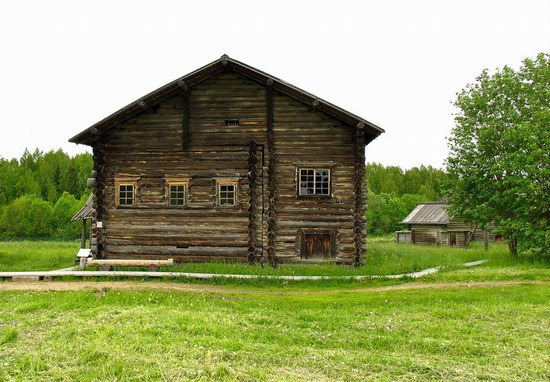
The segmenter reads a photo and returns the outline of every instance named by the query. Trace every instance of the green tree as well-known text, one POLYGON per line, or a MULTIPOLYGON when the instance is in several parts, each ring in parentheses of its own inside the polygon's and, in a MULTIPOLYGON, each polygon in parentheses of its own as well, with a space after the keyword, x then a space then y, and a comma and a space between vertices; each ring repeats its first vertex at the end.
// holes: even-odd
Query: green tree
POLYGON ((81 226, 80 222, 73 222, 72 218, 85 203, 86 199, 80 200, 76 199, 73 195, 67 192, 64 192, 54 205, 52 213, 51 226, 52 224, 52 232, 55 237, 62 238, 78 238, 80 233, 81 226))
POLYGON ((525 59, 520 69, 516 70, 506 66, 492 75, 485 69, 474 83, 466 86, 457 96, 455 106, 460 110, 455 116, 455 126, 449 139, 450 154, 447 160, 447 169, 450 177, 446 188, 453 210, 470 221, 482 226, 495 222, 508 240, 511 254, 528 251, 550 254, 550 143, 550 54, 540 54, 534 59, 525 59))
POLYGON ((2 209, 2 215, 0 218, 0 232, 1 236, 10 237, 47 237, 51 235, 52 206, 47 202, 34 195, 25 195, 16 199, 2 209))
POLYGON ((367 228, 367 233, 375 235, 380 235, 393 232, 400 229, 401 227, 399 223, 410 211, 408 211, 404 202, 397 196, 393 194, 384 193, 380 194, 376 194, 369 190, 368 198, 369 202, 366 212, 367 228))

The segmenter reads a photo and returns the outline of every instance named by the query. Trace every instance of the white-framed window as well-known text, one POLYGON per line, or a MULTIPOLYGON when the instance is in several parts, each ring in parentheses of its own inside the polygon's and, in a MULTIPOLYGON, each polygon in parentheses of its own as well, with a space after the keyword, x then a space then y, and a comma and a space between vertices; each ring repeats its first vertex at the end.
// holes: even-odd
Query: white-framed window
POLYGON ((168 194, 168 205, 171 207, 182 207, 186 205, 187 189, 187 184, 183 183, 169 183, 167 188, 168 194))
POLYGON ((331 170, 328 168, 300 168, 298 172, 298 194, 302 196, 330 196, 330 182, 331 170))
POLYGON ((220 206, 232 206, 236 205, 236 184, 218 184, 218 194, 219 198, 218 198, 220 206))
POLYGON ((227 207, 236 206, 238 203, 238 178, 228 177, 216 177, 217 205, 223 207, 227 207))
POLYGON ((119 206, 131 206, 135 205, 135 190, 136 188, 134 183, 118 183, 118 196, 117 198, 119 206))
POLYGON ((166 206, 173 208, 181 208, 187 205, 188 195, 188 186, 190 178, 186 177, 176 177, 173 175, 166 174, 164 179, 165 183, 166 191, 166 206))
POLYGON ((138 182, 140 178, 140 175, 130 174, 119 174, 115 176, 115 207, 132 207, 137 205, 138 182))

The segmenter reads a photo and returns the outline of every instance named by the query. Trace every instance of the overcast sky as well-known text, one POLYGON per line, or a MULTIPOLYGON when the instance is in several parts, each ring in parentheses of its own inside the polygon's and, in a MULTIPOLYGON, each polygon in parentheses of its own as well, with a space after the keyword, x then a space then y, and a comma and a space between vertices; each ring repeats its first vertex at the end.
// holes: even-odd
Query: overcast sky
POLYGON ((492 69, 506 65, 518 67, 523 59, 550 50, 550 1, 463 1, 320 1, 159 1, 34 1, 19 0, 0 2, 0 130, 0 156, 7 158, 20 157, 26 148, 46 150, 60 147, 72 154, 90 149, 66 142, 70 137, 147 93, 226 54, 289 82, 381 126, 387 132, 366 147, 367 160, 408 168, 422 164, 441 167, 448 152, 446 140, 453 125, 452 104, 456 93, 486 68, 492 69))

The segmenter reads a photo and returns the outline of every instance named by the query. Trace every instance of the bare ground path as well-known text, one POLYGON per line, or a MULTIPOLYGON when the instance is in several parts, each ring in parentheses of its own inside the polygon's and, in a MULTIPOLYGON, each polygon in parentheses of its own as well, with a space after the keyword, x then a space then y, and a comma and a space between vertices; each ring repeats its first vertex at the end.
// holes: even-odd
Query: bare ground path
POLYGON ((396 285, 357 288, 305 290, 289 290, 260 288, 256 289, 250 289, 198 284, 187 284, 168 282, 157 283, 153 282, 119 281, 64 281, 16 282, 0 282, 0 291, 86 291, 129 290, 151 290, 185 292, 208 293, 251 294, 294 295, 336 293, 362 293, 420 289, 449 289, 472 288, 498 288, 521 285, 546 285, 550 287, 550 280, 529 281, 515 280, 503 281, 458 282, 426 283, 413 282, 396 285))

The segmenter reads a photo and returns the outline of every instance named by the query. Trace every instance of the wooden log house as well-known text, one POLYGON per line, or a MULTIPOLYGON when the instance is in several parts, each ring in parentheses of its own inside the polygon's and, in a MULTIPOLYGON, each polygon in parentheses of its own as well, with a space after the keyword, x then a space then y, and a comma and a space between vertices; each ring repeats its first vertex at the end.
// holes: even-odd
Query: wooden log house
POLYGON ((311 262, 334 261, 338 263, 361 264, 365 259, 365 220, 366 184, 364 176, 365 146, 384 131, 378 126, 277 78, 224 55, 219 59, 146 95, 71 138, 70 142, 92 146, 93 152, 93 171, 88 183, 92 190, 93 216, 91 250, 95 258, 173 258, 177 261, 208 261, 218 259, 255 262, 311 262))
POLYGON ((447 210, 448 204, 447 198, 443 198, 435 202, 431 202, 419 203, 416 207, 400 224, 405 224, 408 230, 396 231, 396 242, 401 243, 424 244, 448 246, 466 247, 470 241, 486 241, 495 242, 495 236, 493 232, 484 230, 473 225, 467 223, 459 217, 455 216, 450 216, 447 210))

